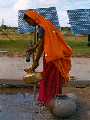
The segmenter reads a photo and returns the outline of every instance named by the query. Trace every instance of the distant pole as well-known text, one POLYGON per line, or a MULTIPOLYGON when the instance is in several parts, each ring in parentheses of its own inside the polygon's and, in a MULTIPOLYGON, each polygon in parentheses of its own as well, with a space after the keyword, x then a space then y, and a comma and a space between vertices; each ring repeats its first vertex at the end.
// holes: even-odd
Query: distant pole
POLYGON ((2 18, 2 24, 1 24, 3 27, 4 23, 4 18, 2 18))
POLYGON ((88 46, 90 46, 90 35, 88 35, 88 46))
MULTIPOLYGON (((38 41, 37 36, 37 32, 38 26, 36 25, 35 27, 34 38, 33 44, 35 44, 33 45, 37 44, 37 39, 38 41)), ((36 49, 33 53, 33 63, 35 60, 35 55, 36 49)))

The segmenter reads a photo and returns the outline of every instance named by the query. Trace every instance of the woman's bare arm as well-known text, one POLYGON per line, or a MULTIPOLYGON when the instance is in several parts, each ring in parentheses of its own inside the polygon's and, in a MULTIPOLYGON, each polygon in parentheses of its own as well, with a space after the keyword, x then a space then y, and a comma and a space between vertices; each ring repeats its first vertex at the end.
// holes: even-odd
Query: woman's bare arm
POLYGON ((33 71, 37 68, 39 64, 39 60, 43 52, 43 40, 44 39, 40 40, 40 43, 37 49, 35 59, 33 63, 32 68, 33 71))
POLYGON ((33 66, 29 68, 24 70, 25 72, 29 73, 33 71, 35 71, 35 70, 39 65, 39 60, 43 52, 43 47, 44 43, 43 45, 44 41, 43 39, 41 40, 40 41, 38 47, 36 51, 36 55, 34 61, 32 65, 33 66))

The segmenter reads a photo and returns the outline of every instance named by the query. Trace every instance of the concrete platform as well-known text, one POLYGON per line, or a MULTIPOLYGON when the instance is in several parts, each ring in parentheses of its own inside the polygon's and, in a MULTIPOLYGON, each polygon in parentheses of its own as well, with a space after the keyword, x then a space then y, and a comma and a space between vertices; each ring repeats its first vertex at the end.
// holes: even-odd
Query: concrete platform
MULTIPOLYGON (((0 84, 6 85, 4 84, 20 85, 25 85, 27 86, 23 80, 23 76, 25 75, 24 69, 30 66, 32 62, 32 60, 30 63, 26 63, 25 60, 25 58, 17 57, 10 57, 2 56, 4 57, 0 57, 0 84)), ((73 85, 84 85, 89 86, 90 84, 90 58, 72 58, 72 67, 70 75, 73 76, 73 80, 72 78, 71 81, 69 83, 73 85)), ((43 70, 42 59, 41 57, 40 61, 40 65, 37 69, 36 71, 41 71, 43 70)))

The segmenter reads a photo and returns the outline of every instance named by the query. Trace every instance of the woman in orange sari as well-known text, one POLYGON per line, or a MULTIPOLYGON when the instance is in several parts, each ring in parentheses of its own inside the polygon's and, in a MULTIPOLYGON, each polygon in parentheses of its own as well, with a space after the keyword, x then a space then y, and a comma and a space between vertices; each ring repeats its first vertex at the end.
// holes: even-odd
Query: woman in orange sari
POLYGON ((31 68, 25 71, 28 72, 32 69, 33 70, 35 70, 37 68, 39 59, 42 53, 43 50, 44 54, 44 60, 43 65, 44 63, 43 76, 43 80, 40 81, 39 92, 39 94, 38 99, 39 103, 46 105, 50 102, 51 99, 58 95, 61 95, 62 93, 62 88, 63 84, 67 83, 69 79, 69 72, 71 68, 71 59, 72 51, 70 47, 65 43, 62 33, 48 20, 46 19, 37 12, 32 10, 28 10, 25 14, 25 19, 29 24, 36 25, 40 26, 44 31, 44 35, 43 38, 40 43, 38 48, 38 52, 35 60, 31 68))

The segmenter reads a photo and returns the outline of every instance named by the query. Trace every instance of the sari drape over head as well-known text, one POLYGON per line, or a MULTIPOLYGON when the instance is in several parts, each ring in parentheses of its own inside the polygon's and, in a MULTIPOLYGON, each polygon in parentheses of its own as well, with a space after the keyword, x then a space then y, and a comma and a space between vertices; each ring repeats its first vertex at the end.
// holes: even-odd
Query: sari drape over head
POLYGON ((71 68, 71 58, 70 60, 72 53, 72 49, 68 46, 64 40, 64 38, 61 32, 48 20, 37 12, 32 10, 30 10, 26 12, 25 15, 29 17, 28 18, 32 19, 35 23, 43 28, 45 32, 44 37, 44 51, 45 55, 46 63, 53 61, 56 66, 60 71, 62 75, 65 80, 69 80, 66 78, 68 78, 68 74, 71 68))

